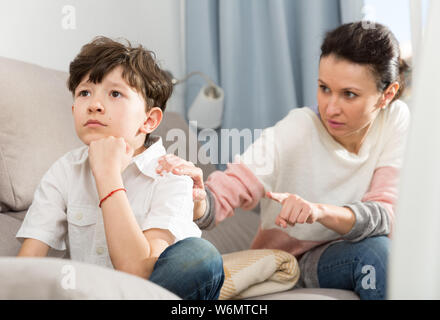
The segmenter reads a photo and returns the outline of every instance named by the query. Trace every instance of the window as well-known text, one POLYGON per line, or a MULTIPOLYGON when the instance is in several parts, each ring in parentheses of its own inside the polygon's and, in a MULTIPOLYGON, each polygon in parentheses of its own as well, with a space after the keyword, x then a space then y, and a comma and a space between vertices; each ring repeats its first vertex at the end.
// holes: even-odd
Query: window
MULTIPOLYGON (((411 59, 412 55, 411 19, 410 2, 412 0, 364 0, 365 7, 364 8, 365 19, 375 21, 383 24, 389 27, 394 33, 401 45, 401 51, 403 59, 411 59)), ((423 26, 426 23, 430 0, 420 0, 422 5, 422 16, 423 26)))
MULTIPOLYGON (((369 20, 383 24, 390 28, 395 35, 400 44, 401 53, 401 57, 407 61, 413 67, 414 45, 413 47, 412 27, 414 30, 418 29, 411 25, 411 3, 409 2, 415 0, 364 0, 364 8, 363 12, 365 20, 369 20)), ((419 0, 421 5, 421 10, 422 32, 426 24, 428 13, 430 0, 419 0)), ((411 77, 408 73, 405 94, 400 98, 409 103, 411 97, 411 91, 412 84, 411 77)))

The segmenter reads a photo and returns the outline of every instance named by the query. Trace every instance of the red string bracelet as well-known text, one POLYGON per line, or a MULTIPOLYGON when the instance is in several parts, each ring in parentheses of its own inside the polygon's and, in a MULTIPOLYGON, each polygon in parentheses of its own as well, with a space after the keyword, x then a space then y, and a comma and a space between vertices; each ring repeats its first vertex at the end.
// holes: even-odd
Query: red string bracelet
POLYGON ((100 201, 99 206, 101 208, 102 203, 108 198, 118 191, 125 191, 126 193, 126 189, 124 188, 120 188, 115 190, 114 190, 111 192, 100 201))

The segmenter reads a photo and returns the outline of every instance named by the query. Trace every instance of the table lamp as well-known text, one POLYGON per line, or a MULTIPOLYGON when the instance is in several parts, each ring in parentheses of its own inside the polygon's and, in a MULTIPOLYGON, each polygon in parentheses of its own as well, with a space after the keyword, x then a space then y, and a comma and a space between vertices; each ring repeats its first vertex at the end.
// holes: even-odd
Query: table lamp
POLYGON ((199 75, 207 82, 201 89, 189 108, 187 115, 189 121, 195 121, 198 128, 207 129, 205 128, 216 129, 221 126, 224 104, 224 93, 223 89, 216 85, 206 74, 197 71, 189 73, 182 79, 176 79, 171 72, 167 71, 171 77, 173 85, 177 85, 184 82, 194 75, 199 75))

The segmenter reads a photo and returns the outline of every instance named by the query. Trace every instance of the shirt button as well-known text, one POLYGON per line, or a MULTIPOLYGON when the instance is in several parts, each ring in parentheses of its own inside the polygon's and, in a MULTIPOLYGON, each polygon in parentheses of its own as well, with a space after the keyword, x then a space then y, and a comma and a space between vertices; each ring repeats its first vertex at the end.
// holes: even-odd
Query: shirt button
POLYGON ((105 249, 103 247, 99 247, 96 249, 96 253, 99 255, 102 255, 104 253, 105 249))
POLYGON ((83 218, 83 214, 80 212, 76 214, 76 218, 77 220, 81 220, 83 218))

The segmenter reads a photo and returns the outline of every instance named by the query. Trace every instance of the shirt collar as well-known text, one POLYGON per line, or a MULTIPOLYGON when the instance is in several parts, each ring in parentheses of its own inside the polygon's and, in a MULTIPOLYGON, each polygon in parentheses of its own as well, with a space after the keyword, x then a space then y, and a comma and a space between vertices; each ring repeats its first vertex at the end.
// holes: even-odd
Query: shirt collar
POLYGON ((156 160, 160 157, 166 154, 166 151, 163 145, 161 137, 157 136, 150 136, 146 141, 144 145, 147 149, 143 152, 132 159, 130 163, 135 163, 139 170, 145 175, 155 178, 159 175, 156 172, 157 162, 156 160))
MULTIPOLYGON (((131 159, 130 165, 134 163, 143 174, 153 178, 155 178, 159 175, 156 172, 157 163, 156 159, 166 154, 166 151, 163 145, 161 137, 151 135, 145 141, 144 145, 147 149, 141 153, 131 159)), ((88 158, 88 146, 84 146, 78 159, 73 163, 79 165, 84 163, 88 158)))

